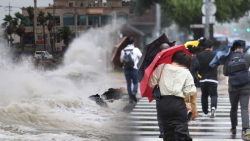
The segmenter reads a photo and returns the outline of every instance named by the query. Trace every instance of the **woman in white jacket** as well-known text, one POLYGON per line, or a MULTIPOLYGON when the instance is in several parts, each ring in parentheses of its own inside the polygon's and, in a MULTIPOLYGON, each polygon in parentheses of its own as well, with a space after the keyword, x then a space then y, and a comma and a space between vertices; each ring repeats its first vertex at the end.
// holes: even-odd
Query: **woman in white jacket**
POLYGON ((172 64, 165 64, 167 65, 162 64, 157 67, 151 76, 149 83, 150 87, 154 88, 157 84, 159 78, 159 85, 162 98, 157 102, 156 109, 157 107, 157 113, 159 116, 163 126, 164 136, 164 141, 193 141, 189 134, 188 127, 187 109, 185 104, 184 99, 187 95, 192 95, 196 93, 196 88, 194 83, 193 78, 189 70, 191 62, 191 58, 188 54, 183 51, 177 51, 172 58, 172 64), (161 80, 159 77, 161 73, 161 80))

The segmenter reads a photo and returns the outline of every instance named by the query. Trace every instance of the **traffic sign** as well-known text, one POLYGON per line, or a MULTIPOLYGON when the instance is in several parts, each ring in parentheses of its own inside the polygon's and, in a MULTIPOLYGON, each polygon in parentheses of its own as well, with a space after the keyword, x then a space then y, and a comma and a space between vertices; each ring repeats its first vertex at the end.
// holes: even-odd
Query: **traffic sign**
MULTIPOLYGON (((216 0, 210 0, 210 2, 214 2, 216 0)), ((207 0, 203 0, 203 3, 207 2, 205 1, 207 0)))
MULTIPOLYGON (((217 9, 214 3, 210 2, 209 5, 209 10, 207 11, 209 11, 208 15, 211 16, 215 14, 217 10, 217 9)), ((204 16, 205 14, 206 16, 206 6, 207 5, 203 4, 201 10, 204 16)))
MULTIPOLYGON (((216 16, 209 16, 209 24, 214 24, 216 22, 215 17, 216 16)), ((204 15, 202 18, 202 24, 205 24, 205 21, 206 19, 204 15)))
POLYGON ((205 28, 205 25, 203 24, 192 24, 191 23, 190 28, 205 28))

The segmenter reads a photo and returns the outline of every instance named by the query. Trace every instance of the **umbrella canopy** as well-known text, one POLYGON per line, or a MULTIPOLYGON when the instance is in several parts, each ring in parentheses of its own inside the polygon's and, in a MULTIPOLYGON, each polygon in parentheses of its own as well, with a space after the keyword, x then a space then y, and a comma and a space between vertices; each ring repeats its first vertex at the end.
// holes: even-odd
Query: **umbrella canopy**
POLYGON ((153 61, 145 71, 144 76, 140 84, 140 88, 142 97, 148 97, 150 103, 153 100, 152 95, 153 88, 151 88, 148 84, 150 80, 149 80, 151 75, 157 66, 164 63, 168 64, 172 63, 172 57, 175 52, 179 51, 183 51, 187 53, 191 56, 190 52, 186 49, 184 45, 180 45, 180 46, 171 47, 171 48, 164 50, 156 55, 156 56, 153 61))
POLYGON ((138 70, 138 78, 139 82, 141 82, 144 75, 144 73, 146 69, 152 62, 157 54, 158 53, 160 52, 160 45, 164 43, 166 43, 171 47, 175 45, 176 41, 172 41, 171 43, 165 34, 162 34, 161 36, 153 41, 145 47, 143 51, 142 56, 137 65, 139 69, 138 70))
POLYGON ((114 46, 116 47, 113 48, 111 59, 112 64, 113 68, 113 69, 117 69, 122 68, 123 64, 120 62, 120 58, 121 52, 127 45, 127 36, 123 38, 122 38, 118 44, 114 46))
POLYGON ((210 63, 209 65, 212 67, 214 67, 218 65, 224 65, 224 64, 226 60, 228 55, 229 56, 231 53, 231 49, 235 43, 236 43, 240 44, 243 48, 243 52, 245 52, 249 49, 249 45, 246 45, 245 41, 243 40, 236 40, 232 41, 232 42, 228 44, 229 45, 225 47, 219 51, 218 51, 216 55, 210 63))

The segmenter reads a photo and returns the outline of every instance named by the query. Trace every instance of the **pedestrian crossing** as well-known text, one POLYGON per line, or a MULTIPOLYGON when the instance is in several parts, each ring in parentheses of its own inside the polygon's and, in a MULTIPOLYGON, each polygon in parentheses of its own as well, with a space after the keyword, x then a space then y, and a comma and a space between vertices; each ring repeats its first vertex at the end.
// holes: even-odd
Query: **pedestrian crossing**
MULTIPOLYGON (((240 104, 238 110, 238 119, 237 134, 233 136, 230 131, 231 126, 230 117, 230 104, 228 94, 220 94, 218 98, 218 103, 216 113, 216 118, 204 117, 202 116, 203 112, 202 113, 201 100, 201 95, 199 92, 197 100, 197 105, 199 117, 192 121, 188 123, 189 127, 189 132, 194 141, 210 141, 208 140, 224 141, 237 140, 242 141, 241 136, 241 126, 242 128, 240 104)), ((163 140, 158 138, 159 134, 159 130, 158 123, 156 115, 156 103, 157 102, 153 101, 149 103, 147 98, 141 98, 133 110, 130 114, 129 118, 131 122, 130 129, 131 127, 130 133, 135 136, 135 141, 161 141, 163 140)), ((209 105, 210 106, 210 101, 209 105)))

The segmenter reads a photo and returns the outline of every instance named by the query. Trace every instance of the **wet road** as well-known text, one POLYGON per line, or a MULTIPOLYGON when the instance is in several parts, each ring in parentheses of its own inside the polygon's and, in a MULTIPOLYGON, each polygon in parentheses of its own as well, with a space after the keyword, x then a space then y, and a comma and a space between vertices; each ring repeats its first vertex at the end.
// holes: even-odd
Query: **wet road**
MULTIPOLYGON (((230 112, 230 105, 229 98, 227 92, 227 85, 219 85, 218 90, 219 95, 218 98, 218 104, 215 118, 205 117, 202 116, 201 99, 201 92, 198 93, 197 104, 199 115, 200 117, 193 121, 189 122, 189 131, 192 138, 196 141, 210 141, 208 140, 224 141, 237 140, 242 141, 241 136, 241 126, 240 105, 238 112, 238 120, 237 135, 232 137, 230 130, 231 126, 230 117, 229 118, 230 112)), ((137 104, 131 113, 129 117, 131 121, 134 121, 131 128, 131 132, 135 137, 135 141, 148 141, 146 140, 154 141, 158 141, 163 140, 158 138, 159 132, 158 124, 156 117, 156 107, 155 101, 149 103, 146 98, 142 98, 137 104)), ((210 97, 209 100, 210 102, 210 97)))

